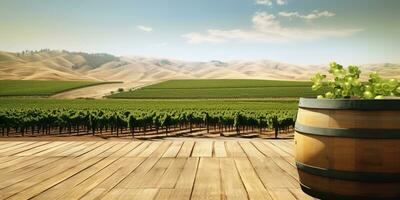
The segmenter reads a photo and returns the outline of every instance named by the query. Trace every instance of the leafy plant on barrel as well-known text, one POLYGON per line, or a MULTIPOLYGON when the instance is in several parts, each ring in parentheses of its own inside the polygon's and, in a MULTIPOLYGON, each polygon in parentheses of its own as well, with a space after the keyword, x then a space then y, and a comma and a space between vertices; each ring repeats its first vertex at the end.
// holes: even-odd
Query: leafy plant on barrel
POLYGON ((323 88, 328 91, 323 95, 318 95, 317 98, 321 99, 325 98, 330 99, 344 98, 377 99, 382 99, 386 96, 400 96, 400 85, 398 79, 383 79, 375 72, 369 74, 369 78, 368 82, 363 82, 359 80, 361 71, 357 66, 350 66, 346 69, 341 65, 334 62, 330 64, 329 73, 333 76, 333 80, 326 81, 327 76, 320 73, 318 73, 311 79, 314 83, 312 87, 313 91, 319 90, 323 88))

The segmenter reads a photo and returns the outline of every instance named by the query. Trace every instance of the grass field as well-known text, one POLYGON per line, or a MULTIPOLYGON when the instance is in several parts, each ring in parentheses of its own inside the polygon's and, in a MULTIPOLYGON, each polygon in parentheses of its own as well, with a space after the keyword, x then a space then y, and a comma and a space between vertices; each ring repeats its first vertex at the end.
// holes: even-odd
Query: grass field
POLYGON ((13 108, 20 109, 36 108, 41 109, 92 109, 115 110, 113 109, 122 110, 161 110, 211 110, 220 111, 239 110, 252 111, 287 110, 296 110, 298 102, 297 100, 281 100, 277 101, 263 100, 187 100, 126 100, 112 99, 96 100, 76 99, 72 100, 62 99, 49 99, 27 98, 4 98, 0 100, 0 109, 9 109, 13 108))
POLYGON ((105 84, 112 83, 110 82, 83 81, 67 81, 45 80, 0 80, 0 96, 50 96, 62 92, 94 85, 105 84))
POLYGON ((311 82, 293 81, 282 81, 260 80, 223 79, 218 80, 204 79, 202 80, 172 80, 148 86, 137 90, 118 93, 108 96, 109 98, 132 99, 198 99, 196 98, 205 99, 234 98, 260 98, 307 97, 316 96, 320 93, 311 90, 311 82))
POLYGON ((304 81, 287 81, 265 80, 239 79, 190 79, 188 80, 171 80, 152 85, 145 88, 148 89, 194 89, 217 88, 247 88, 268 87, 311 87, 312 83, 304 81))

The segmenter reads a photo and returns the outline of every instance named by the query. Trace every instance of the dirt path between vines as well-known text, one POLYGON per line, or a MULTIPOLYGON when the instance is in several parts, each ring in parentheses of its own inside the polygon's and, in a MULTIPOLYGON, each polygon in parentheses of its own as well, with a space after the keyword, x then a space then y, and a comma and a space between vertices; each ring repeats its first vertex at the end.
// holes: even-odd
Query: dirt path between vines
POLYGON ((87 87, 69 91, 56 94, 56 95, 51 96, 51 98, 62 99, 66 99, 87 98, 91 98, 100 99, 107 95, 110 95, 111 91, 116 91, 120 88, 122 88, 126 91, 132 88, 136 88, 135 89, 146 86, 150 84, 156 83, 156 81, 149 81, 143 80, 145 81, 126 82, 120 83, 116 83, 100 85, 87 87))

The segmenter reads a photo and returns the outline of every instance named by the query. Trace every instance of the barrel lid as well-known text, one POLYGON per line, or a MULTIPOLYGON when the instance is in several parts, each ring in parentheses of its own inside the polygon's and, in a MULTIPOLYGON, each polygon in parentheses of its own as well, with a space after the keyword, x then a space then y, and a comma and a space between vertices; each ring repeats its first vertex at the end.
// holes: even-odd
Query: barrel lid
POLYGON ((371 100, 351 99, 327 99, 305 98, 300 98, 299 105, 300 108, 307 108, 326 109, 330 109, 363 110, 400 110, 400 99, 375 99, 371 100))

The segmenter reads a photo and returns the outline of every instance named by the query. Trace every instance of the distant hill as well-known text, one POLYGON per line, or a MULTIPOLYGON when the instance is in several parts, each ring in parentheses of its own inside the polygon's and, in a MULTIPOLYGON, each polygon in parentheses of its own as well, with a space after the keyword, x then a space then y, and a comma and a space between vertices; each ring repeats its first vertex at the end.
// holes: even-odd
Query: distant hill
MULTIPOLYGON (((27 51, 22 53, 0 52, 0 79, 49 80, 90 80, 113 81, 146 82, 155 82, 170 79, 239 79, 301 80, 308 80, 317 71, 326 72, 327 65, 317 65, 309 66, 290 64, 266 60, 242 60, 225 62, 217 60, 206 62, 190 62, 170 59, 166 59, 139 57, 118 57, 108 54, 92 54, 80 52, 58 51, 49 50, 45 49, 40 51, 27 51)), ((361 66, 364 75, 371 71, 377 71, 385 77, 393 77, 400 78, 400 64, 386 63, 380 64, 367 64, 361 66)))

